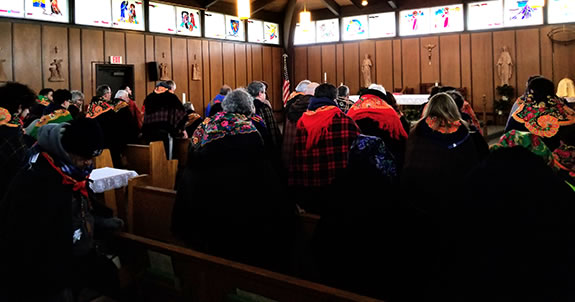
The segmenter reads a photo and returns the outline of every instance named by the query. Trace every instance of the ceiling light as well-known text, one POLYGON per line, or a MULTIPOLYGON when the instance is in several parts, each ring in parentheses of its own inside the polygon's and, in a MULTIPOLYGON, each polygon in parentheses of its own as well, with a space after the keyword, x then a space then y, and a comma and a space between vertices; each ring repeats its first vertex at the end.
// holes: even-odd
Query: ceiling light
POLYGON ((368 1, 367 0, 363 0, 361 3, 362 6, 367 6, 368 5, 368 1))
POLYGON ((394 1, 390 0, 388 1, 387 1, 390 7, 394 9, 397 9, 397 6, 394 1))
POLYGON ((309 30, 311 26, 311 13, 304 8, 304 10, 300 12, 299 17, 300 18, 299 23, 302 28, 303 31, 309 31, 309 30))
POLYGON ((251 15, 250 0, 237 0, 237 5, 238 17, 243 20, 246 19, 250 18, 251 15))

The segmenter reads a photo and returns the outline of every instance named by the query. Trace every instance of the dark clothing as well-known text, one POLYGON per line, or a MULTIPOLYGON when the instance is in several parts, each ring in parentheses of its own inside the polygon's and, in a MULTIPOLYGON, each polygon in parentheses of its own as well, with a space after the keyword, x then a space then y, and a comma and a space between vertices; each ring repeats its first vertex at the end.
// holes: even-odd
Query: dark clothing
POLYGON ((92 234, 94 230, 94 213, 110 217, 111 211, 89 201, 78 191, 73 190, 74 184, 63 184, 64 178, 53 168, 45 157, 40 154, 30 168, 22 171, 15 177, 0 205, 0 241, 3 248, 0 252, 0 264, 4 273, 9 277, 0 286, 2 293, 8 296, 17 295, 18 299, 40 301, 46 301, 47 297, 53 297, 66 288, 72 287, 77 282, 74 271, 78 269, 77 257, 85 257, 93 251, 94 245, 92 234))
POLYGON ((41 103, 38 101, 30 107, 29 112, 24 121, 24 125, 22 126, 26 127, 35 120, 40 118, 44 115, 43 113, 45 109, 50 103, 46 101, 44 101, 41 103))
POLYGON ((1 200, 11 181, 20 169, 25 164, 28 147, 25 142, 24 138, 24 134, 21 127, 13 127, 6 125, 2 125, 0 129, 0 200, 1 200))
POLYGON ((206 116, 212 116, 219 112, 223 111, 222 103, 220 102, 216 102, 218 103, 214 103, 211 107, 209 107, 208 115, 206 116))
POLYGON ((380 127, 378 122, 370 118, 362 118, 355 121, 360 129, 362 134, 374 136, 381 138, 394 156, 398 167, 401 168, 403 165, 407 139, 405 137, 401 137, 397 139, 391 137, 389 131, 385 130, 380 127))
POLYGON ((175 94, 166 91, 162 93, 153 92, 147 96, 144 102, 145 111, 143 125, 141 130, 143 140, 147 143, 154 141, 163 141, 167 157, 170 158, 171 150, 170 143, 173 138, 182 136, 187 120, 187 115, 184 107, 181 102, 175 94))
POLYGON ((269 132, 272 139, 274 145, 274 149, 277 150, 278 157, 279 155, 279 151, 281 147, 282 140, 282 136, 277 123, 274 116, 272 108, 267 104, 257 99, 254 99, 254 103, 256 111, 255 113, 263 118, 266 126, 269 132))
MULTIPOLYGON (((183 178, 179 184, 177 197, 172 216, 172 231, 191 247, 200 251, 241 262, 281 271, 285 270, 286 263, 292 238, 289 232, 292 228, 292 215, 294 208, 286 202, 284 188, 266 155, 264 145, 259 133, 254 129, 248 133, 231 134, 218 138, 204 142, 198 142, 204 135, 194 135, 190 151, 187 165, 183 178)), ((250 122, 249 118, 245 118, 246 128, 250 122)), ((221 113, 216 116, 220 118, 221 113)))
POLYGON ((286 103, 285 114, 286 118, 284 122, 283 140, 282 147, 282 159, 284 167, 286 170, 293 158, 297 127, 297 123, 303 114, 307 109, 311 95, 302 95, 298 94, 291 99, 286 103))
POLYGON ((46 106, 43 111, 43 114, 41 115, 47 115, 52 113, 57 110, 67 110, 67 109, 60 105, 56 105, 55 103, 50 103, 50 105, 46 106))
POLYGON ((420 207, 432 212, 445 210, 450 199, 454 200, 461 197, 464 177, 480 160, 480 153, 466 126, 460 125, 456 132, 445 134, 431 129, 423 119, 414 128, 408 136, 404 165, 401 175, 401 184, 406 194, 420 207))
POLYGON ((455 262, 450 275, 453 287, 448 289, 457 296, 456 301, 570 301, 575 295, 575 272, 569 268, 572 263, 574 242, 573 227, 575 193, 562 181, 557 177, 543 159, 520 146, 496 150, 465 179, 466 190, 474 193, 463 195, 460 201, 456 238, 458 256, 452 258, 455 262))

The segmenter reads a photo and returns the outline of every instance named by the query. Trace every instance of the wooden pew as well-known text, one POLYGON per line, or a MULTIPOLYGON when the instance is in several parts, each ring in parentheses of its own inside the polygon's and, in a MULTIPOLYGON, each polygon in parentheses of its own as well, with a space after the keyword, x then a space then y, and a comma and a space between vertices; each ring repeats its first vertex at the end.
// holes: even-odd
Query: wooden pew
POLYGON ((249 301, 270 301, 265 298, 277 301, 295 301, 299 302, 324 301, 342 302, 347 301, 359 301, 374 302, 379 300, 367 297, 308 281, 201 253, 193 250, 127 233, 117 233, 114 239, 113 245, 117 250, 122 266, 121 275, 137 297, 132 297, 138 301, 188 301, 192 302, 249 301))
MULTIPOLYGON (((105 148, 100 156, 94 158, 94 168, 103 168, 105 167, 114 168, 113 162, 111 156, 110 150, 105 148)), ((103 193, 104 197, 104 202, 107 207, 113 210, 114 215, 118 216, 118 208, 116 194, 119 194, 114 190, 110 190, 103 193)))
POLYGON ((186 138, 175 138, 173 142, 173 159, 177 159, 179 163, 178 168, 181 169, 185 168, 186 164, 187 164, 188 152, 190 146, 191 140, 192 139, 186 138))
POLYGON ((171 218, 176 196, 176 191, 162 188, 144 185, 149 179, 142 177, 130 181, 128 187, 127 226, 130 233, 166 242, 178 242, 171 234, 171 218))
POLYGON ((162 188, 171 189, 175 188, 176 177, 178 166, 178 160, 167 160, 164 147, 162 141, 157 141, 155 142, 151 142, 149 146, 145 145, 137 145, 131 144, 127 145, 126 152, 127 169, 134 170, 140 174, 150 174, 150 185, 162 188))

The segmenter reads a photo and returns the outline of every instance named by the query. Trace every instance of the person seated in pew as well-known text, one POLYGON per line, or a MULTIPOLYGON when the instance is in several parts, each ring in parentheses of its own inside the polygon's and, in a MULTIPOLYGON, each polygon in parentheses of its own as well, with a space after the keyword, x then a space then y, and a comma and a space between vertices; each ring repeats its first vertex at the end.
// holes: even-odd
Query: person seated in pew
POLYGON ((44 109, 48 106, 53 102, 53 96, 54 90, 51 88, 42 88, 38 94, 36 101, 36 103, 32 105, 29 109, 29 113, 23 121, 23 126, 26 127, 35 120, 40 118, 43 114, 44 109))
POLYGON ((30 107, 35 104, 36 94, 26 85, 14 82, 9 82, 0 85, 0 184, 0 199, 2 198, 11 180, 25 163, 29 145, 34 144, 31 142, 27 142, 24 131, 22 127, 22 119, 26 118, 30 107))
POLYGON ((227 95, 222 104, 224 110, 211 117, 206 118, 193 134, 186 168, 182 179, 178 185, 177 194, 172 216, 172 231, 176 237, 181 238, 190 248, 229 259, 278 271, 285 271, 288 260, 289 249, 293 239, 291 233, 295 206, 287 203, 283 186, 267 155, 262 137, 252 119, 255 109, 251 96, 243 89, 236 89, 227 95))
POLYGON ((153 141, 163 141, 166 152, 167 158, 171 160, 171 143, 173 138, 180 137, 186 138, 187 134, 184 130, 188 117, 182 103, 175 94, 176 84, 172 81, 163 81, 158 83, 155 90, 147 96, 144 102, 144 118, 143 125, 141 129, 142 134, 142 138, 146 144, 153 141))
POLYGON ((111 293, 117 285, 115 281, 117 277, 115 266, 97 250, 96 240, 110 231, 121 229, 123 222, 119 219, 112 217, 112 211, 96 201, 89 186, 89 176, 93 168, 93 158, 101 153, 104 146, 104 137, 98 123, 92 119, 82 118, 65 123, 45 125, 39 129, 38 137, 37 152, 30 157, 28 166, 14 177, 0 205, 0 262, 3 272, 7 278, 0 285, 0 301, 75 301, 79 294, 86 294, 86 288, 91 288, 90 292, 111 293))
POLYGON ((429 217, 419 210, 413 207, 402 198, 398 198, 399 168, 393 155, 381 138, 360 134, 352 145, 348 158, 348 168, 334 179, 333 190, 325 198, 330 201, 320 219, 312 242, 314 259, 317 269, 320 283, 387 301, 422 301, 430 285, 429 280, 434 276, 432 268, 435 258, 433 245, 436 237, 429 223, 429 217))
POLYGON ((219 112, 223 110, 222 107, 221 103, 227 94, 231 92, 232 91, 231 87, 226 84, 224 84, 220 89, 220 90, 219 94, 214 97, 211 102, 207 105, 205 113, 206 118, 207 117, 212 116, 219 112))
POLYGON ((382 138, 386 146, 390 149, 394 156, 398 166, 402 168, 405 150, 407 135, 401 122, 399 113, 391 106, 387 102, 387 96, 384 87, 376 84, 372 84, 366 89, 362 90, 360 97, 347 112, 347 115, 355 121, 363 134, 375 136, 382 138))
POLYGON ((185 127, 188 137, 192 136, 196 128, 203 122, 204 118, 200 117, 202 116, 196 112, 193 104, 191 103, 185 103, 184 106, 188 119, 185 127))
POLYGON ((72 90, 71 93, 72 97, 71 98, 70 105, 72 105, 68 107, 68 110, 71 114, 74 119, 78 118, 82 116, 83 118, 84 114, 83 114, 85 107, 84 103, 85 99, 85 96, 81 91, 77 90, 72 90))
POLYGON ((306 112, 298 120, 292 159, 289 164, 288 171, 288 182, 290 198, 306 211, 316 214, 321 215, 325 204, 329 202, 324 196, 331 190, 332 183, 338 173, 346 169, 349 150, 351 145, 360 133, 360 129, 354 121, 339 109, 336 102, 337 88, 331 84, 325 83, 315 87, 314 97, 310 99, 306 112))

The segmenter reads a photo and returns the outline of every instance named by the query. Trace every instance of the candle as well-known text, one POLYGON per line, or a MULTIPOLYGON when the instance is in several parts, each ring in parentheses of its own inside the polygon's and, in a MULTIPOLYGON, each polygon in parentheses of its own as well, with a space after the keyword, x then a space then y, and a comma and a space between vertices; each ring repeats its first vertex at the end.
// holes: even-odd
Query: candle
POLYGON ((327 72, 324 72, 324 83, 327 83, 327 72))
POLYGON ((182 101, 184 105, 186 102, 186 94, 184 93, 182 93, 182 101))

